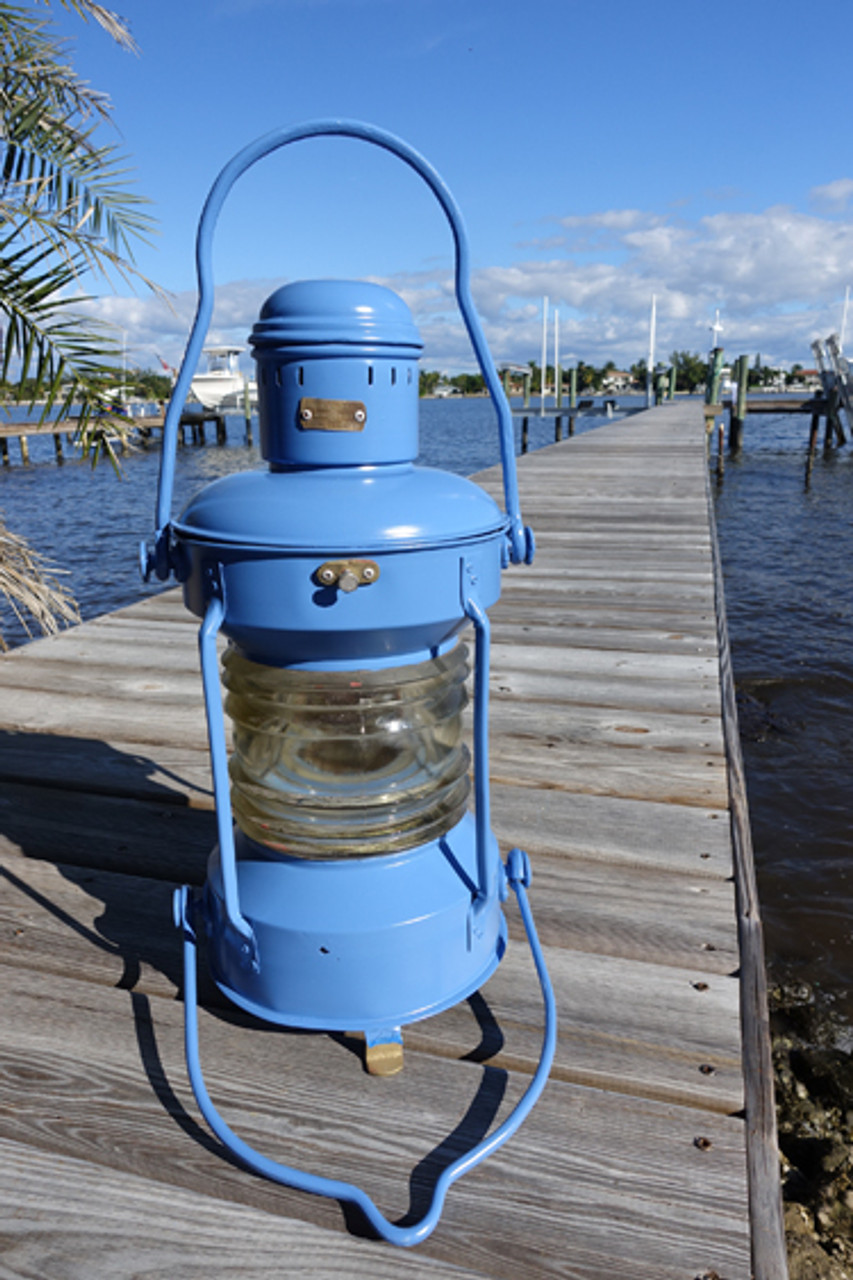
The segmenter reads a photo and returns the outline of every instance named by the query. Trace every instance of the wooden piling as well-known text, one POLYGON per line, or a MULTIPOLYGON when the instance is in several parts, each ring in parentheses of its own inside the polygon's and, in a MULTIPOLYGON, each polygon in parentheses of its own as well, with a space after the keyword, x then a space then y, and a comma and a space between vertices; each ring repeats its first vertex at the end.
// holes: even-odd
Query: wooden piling
POLYGON ((528 451, 529 427, 529 420, 527 416, 522 418, 521 439, 521 453, 525 455, 528 451))
POLYGON ((560 442, 562 439, 562 415, 558 414, 555 418, 555 442, 560 442))
POLYGON ((748 356, 743 355, 738 358, 736 365, 737 399, 730 409, 729 446, 732 451, 738 451, 742 444, 743 426, 747 411, 748 367, 748 356))
POLYGON ((711 354, 711 365, 709 381, 706 396, 706 404, 711 405, 719 404, 721 373, 722 375, 723 348, 714 348, 711 354))
POLYGON ((839 391, 836 385, 831 391, 827 398, 827 416, 832 425, 838 446, 846 443, 846 436, 840 411, 840 398, 839 391))
POLYGON ((19 436, 19 442, 22 462, 24 465, 28 465, 30 460, 29 455, 29 451, 28 438, 24 435, 19 436))
POLYGON ((720 480, 724 476, 725 433, 724 421, 721 419, 718 425, 717 470, 717 475, 720 480))
POLYGON ((56 460, 58 465, 62 465, 64 461, 62 442, 62 438, 60 432, 53 435, 54 448, 56 460))
POLYGON ((820 421, 820 414, 814 413, 811 419, 809 439, 807 454, 806 469, 806 486, 808 487, 810 480, 813 467, 816 445, 820 421))

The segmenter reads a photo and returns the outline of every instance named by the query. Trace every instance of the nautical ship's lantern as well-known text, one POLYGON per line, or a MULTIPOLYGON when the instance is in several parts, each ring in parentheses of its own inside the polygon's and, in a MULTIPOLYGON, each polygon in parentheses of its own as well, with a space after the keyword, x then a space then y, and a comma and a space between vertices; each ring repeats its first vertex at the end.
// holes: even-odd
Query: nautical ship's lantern
POLYGON ((553 999, 526 900, 527 858, 514 849, 504 867, 489 822, 488 755, 489 606, 499 597, 501 567, 532 557, 532 539, 518 512, 511 418, 468 294, 466 240, 456 205, 433 169, 404 143, 368 126, 347 122, 320 122, 265 137, 234 157, 211 189, 198 234, 199 309, 165 424, 156 547, 145 555, 145 571, 179 578, 189 610, 201 617, 200 646, 219 836, 202 896, 180 890, 175 913, 184 935, 188 1068, 199 1105, 218 1136, 246 1165, 275 1180, 357 1204, 383 1238, 407 1246, 434 1229, 449 1184, 511 1136, 544 1087, 555 1043, 553 999), (260 157, 293 141, 327 133, 363 139, 397 154, 429 183, 451 223, 457 247, 457 297, 499 415, 507 513, 474 483, 446 472, 416 467, 419 337, 404 301, 378 285, 330 280, 288 284, 268 298, 251 335, 258 375, 261 452, 269 469, 227 476, 204 488, 175 521, 170 516, 177 424, 212 312, 211 238, 221 204, 235 179, 260 157), (248 1147, 221 1120, 206 1092, 199 1063, 195 1021, 195 929, 203 921, 214 978, 233 1002, 270 1023, 366 1034, 368 1069, 385 1075, 402 1066, 401 1027, 458 1003, 482 985, 498 965, 507 943, 501 903, 510 884, 518 896, 545 997, 546 1023, 541 1063, 521 1103, 499 1129, 443 1171, 426 1217, 412 1227, 390 1225, 360 1188, 278 1164, 248 1147), (470 621, 474 629, 474 811, 468 811, 468 755, 461 736, 469 650, 460 635, 470 621), (224 709, 217 655, 218 632, 229 639, 223 660, 224 709), (232 720, 233 748, 228 762, 224 713, 232 720))

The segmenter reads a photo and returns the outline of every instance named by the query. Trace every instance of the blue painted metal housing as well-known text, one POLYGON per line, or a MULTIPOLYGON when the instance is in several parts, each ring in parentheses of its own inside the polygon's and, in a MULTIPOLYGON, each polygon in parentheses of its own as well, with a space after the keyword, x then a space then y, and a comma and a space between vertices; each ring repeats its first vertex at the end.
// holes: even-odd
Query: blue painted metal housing
POLYGON ((264 303, 250 339, 257 366, 261 454, 271 465, 329 467, 414 461, 418 451, 418 360, 423 346, 408 307, 393 291, 372 283, 333 280, 293 282, 276 291, 264 303), (303 420, 299 407, 310 398, 362 402, 365 419, 353 429, 329 431, 303 420))
POLYGON ((156 546, 146 557, 146 570, 179 578, 188 608, 203 620, 199 638, 219 836, 202 899, 181 893, 176 915, 185 937, 187 1059, 193 1088, 210 1125, 241 1159, 270 1178, 357 1202, 383 1237, 399 1244, 415 1244, 434 1228, 449 1183, 510 1137, 544 1087, 555 1044, 553 996, 524 895, 528 865, 520 853, 505 872, 490 827, 488 773, 489 607, 499 598, 502 567, 533 556, 533 536, 521 524, 515 479, 511 419, 468 295, 467 246, 456 206, 434 171, 403 143, 366 125, 322 122, 271 136, 236 156, 214 185, 199 226, 199 310, 165 424, 156 546), (332 132, 376 143, 402 157, 428 181, 450 220, 457 248, 457 297, 499 415, 506 513, 471 480, 416 466, 419 336, 404 301, 379 285, 331 280, 287 284, 268 299, 250 337, 258 369, 261 449, 269 471, 228 476, 206 487, 175 520, 170 513, 176 426, 211 312, 210 244, 217 211, 234 180, 255 160, 290 141, 332 132), (445 1172, 425 1219, 411 1228, 392 1227, 357 1188, 283 1167, 249 1150, 220 1120, 203 1084, 195 1030, 195 927, 204 919, 214 977, 234 1003, 268 1021, 300 1027, 365 1031, 370 1043, 398 1039, 400 1026, 456 1004, 481 986, 498 965, 507 941, 501 905, 509 880, 519 898, 545 1001, 546 1023, 542 1060, 529 1090, 505 1124, 445 1172), (379 856, 297 857, 235 829, 230 802, 225 722, 217 654, 220 631, 251 664, 321 673, 387 671, 434 659, 446 651, 470 622, 475 632, 474 769, 475 810, 428 842, 379 856))
MULTIPOLYGON (((473 815, 468 814, 440 840, 397 854, 367 859, 326 861, 280 857, 273 865, 258 845, 237 833, 241 909, 251 921, 263 962, 257 970, 247 970, 233 946, 229 946, 219 857, 215 855, 209 868, 206 904, 209 961, 217 984, 237 1005, 267 1020, 290 1026, 347 1031, 382 1032, 434 1015, 466 998, 492 975, 506 948, 506 926, 500 910, 492 908, 480 920, 471 910, 477 887, 476 844, 473 815)), ((498 848, 493 840, 494 865, 499 866, 498 848)))

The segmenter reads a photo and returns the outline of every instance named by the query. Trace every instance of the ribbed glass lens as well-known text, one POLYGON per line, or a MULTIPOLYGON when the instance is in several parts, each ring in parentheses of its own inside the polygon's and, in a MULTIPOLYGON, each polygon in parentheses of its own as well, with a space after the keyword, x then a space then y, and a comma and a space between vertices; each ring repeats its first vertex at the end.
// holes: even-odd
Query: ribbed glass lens
POLYGON ((459 821, 467 808, 469 753, 461 740, 468 668, 466 645, 459 644, 447 655, 418 664, 366 671, 322 672, 269 667, 250 661, 234 645, 228 648, 223 659, 227 711, 233 722, 234 748, 230 763, 232 805, 235 821, 248 837, 278 851, 317 859, 392 853, 437 839, 459 821))

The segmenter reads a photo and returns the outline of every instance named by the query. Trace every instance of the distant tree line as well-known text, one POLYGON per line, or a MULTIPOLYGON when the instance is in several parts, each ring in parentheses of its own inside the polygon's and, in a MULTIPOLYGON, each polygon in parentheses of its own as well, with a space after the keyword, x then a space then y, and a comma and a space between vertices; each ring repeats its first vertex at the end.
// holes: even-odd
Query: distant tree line
MULTIPOLYGON (((578 360, 576 364, 578 393, 598 394, 620 384, 636 391, 645 390, 647 375, 647 361, 643 358, 631 365, 629 369, 620 371, 612 359, 600 367, 578 360)), ((704 388, 709 376, 709 357, 685 350, 676 350, 658 367, 675 369, 677 391, 692 394, 704 388)), ((482 394, 485 388, 481 375, 461 374, 449 378, 439 372, 422 370, 420 374, 420 394, 424 396, 449 393, 482 394)), ((795 363, 789 372, 765 365, 758 354, 749 370, 749 388, 758 388, 798 382, 804 367, 795 363)), ((533 395, 541 394, 542 370, 534 359, 528 362, 529 391, 533 395)), ((526 376, 514 369, 509 378, 515 395, 520 393, 526 376)), ((545 387, 553 394, 555 374, 554 366, 548 363, 545 370, 545 387)), ((569 367, 561 367, 564 390, 568 389, 569 367)))
MULTIPOLYGON (((151 401, 167 401, 171 395, 172 383, 170 377, 153 369, 127 371, 126 375, 120 370, 116 370, 111 374, 104 373, 102 381, 106 392, 112 387, 117 397, 124 388, 124 396, 151 401)), ((27 378, 21 382, 9 383, 0 381, 0 399, 7 401, 14 399, 25 402, 38 399, 43 393, 43 385, 35 378, 27 378)))
POLYGON ((485 393, 485 383, 481 374, 460 374, 448 377, 437 371, 431 371, 421 370, 419 377, 419 395, 424 396, 434 395, 438 392, 468 395, 479 395, 485 393))

